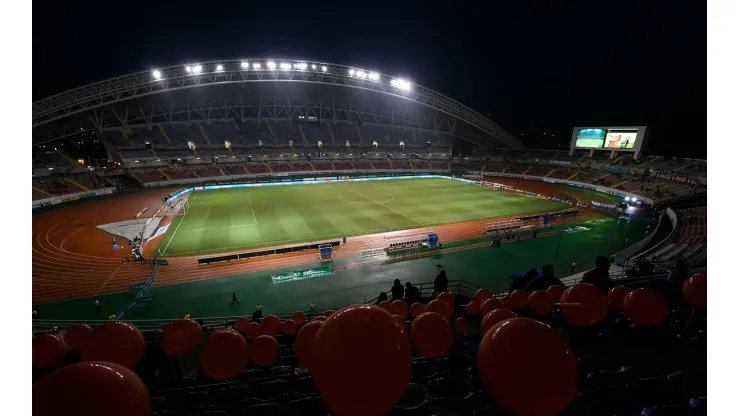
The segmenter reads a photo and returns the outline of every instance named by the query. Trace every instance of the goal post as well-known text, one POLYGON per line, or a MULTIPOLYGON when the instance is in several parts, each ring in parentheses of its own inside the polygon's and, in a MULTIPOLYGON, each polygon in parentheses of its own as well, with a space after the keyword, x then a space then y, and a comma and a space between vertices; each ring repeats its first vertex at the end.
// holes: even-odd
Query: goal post
POLYGON ((189 198, 185 198, 182 204, 182 206, 178 213, 178 217, 180 215, 185 216, 190 208, 189 198))

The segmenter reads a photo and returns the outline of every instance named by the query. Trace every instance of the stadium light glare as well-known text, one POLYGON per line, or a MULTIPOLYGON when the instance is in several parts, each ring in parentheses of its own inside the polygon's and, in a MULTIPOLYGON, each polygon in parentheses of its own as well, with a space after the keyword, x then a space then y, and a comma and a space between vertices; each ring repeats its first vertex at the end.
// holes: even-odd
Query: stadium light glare
POLYGON ((629 201, 630 199, 629 195, 628 197, 627 195, 625 198, 625 201, 629 201))
POLYGON ((350 69, 349 72, 348 70, 349 76, 354 76, 356 72, 354 69, 350 69))
POLYGON ((241 68, 244 69, 248 69, 249 67, 249 63, 245 61, 242 61, 241 64, 241 68))
POLYGON ((153 78, 157 80, 160 80, 162 78, 162 74, 161 71, 157 70, 154 70, 152 73, 153 78))
POLYGON ((328 70, 329 69, 325 66, 322 66, 321 68, 322 72, 327 72, 328 70))
POLYGON ((375 72, 370 72, 368 76, 370 80, 376 81, 379 80, 379 74, 375 72))
POLYGON ((311 67, 314 71, 315 70, 317 69, 317 65, 316 64, 312 64, 311 67))
POLYGON ((283 63, 280 64, 280 68, 283 70, 289 70, 291 69, 291 65, 288 63, 283 62, 283 63))
POLYGON ((216 67, 216 71, 219 72, 223 72, 224 69, 223 65, 219 64, 216 67))
POLYGON ((192 70, 191 66, 185 66, 185 70, 187 73, 191 73, 192 71, 192 70))
POLYGON ((200 74, 202 71, 202 67, 199 63, 198 65, 195 65, 192 69, 193 73, 198 74, 200 74))
POLYGON ((636 202, 638 200, 634 197, 632 197, 632 202, 636 202))
POLYGON ((367 73, 363 71, 356 71, 356 77, 364 79, 367 77, 367 73))
POLYGON ((268 61, 267 64, 268 69, 273 70, 277 69, 276 68, 276 63, 273 61, 268 61))
POLYGON ((257 70, 261 69, 261 64, 259 63, 253 63, 252 67, 254 68, 252 69, 257 69, 257 70))
POLYGON ((391 86, 407 91, 411 90, 411 85, 408 81, 401 79, 394 79, 390 81, 391 86))
POLYGON ((295 65, 294 63, 294 68, 301 70, 306 70, 308 66, 307 65, 306 63, 296 63, 295 65))

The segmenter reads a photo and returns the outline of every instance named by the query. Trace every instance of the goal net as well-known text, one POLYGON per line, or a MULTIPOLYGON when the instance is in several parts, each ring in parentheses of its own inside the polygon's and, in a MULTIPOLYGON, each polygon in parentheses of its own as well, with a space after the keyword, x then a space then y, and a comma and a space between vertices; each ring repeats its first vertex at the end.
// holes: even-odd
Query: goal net
POLYGON ((177 205, 181 205, 177 213, 178 216, 185 216, 189 210, 190 209, 190 205, 189 198, 185 198, 181 201, 177 201, 175 208, 177 209, 177 205))

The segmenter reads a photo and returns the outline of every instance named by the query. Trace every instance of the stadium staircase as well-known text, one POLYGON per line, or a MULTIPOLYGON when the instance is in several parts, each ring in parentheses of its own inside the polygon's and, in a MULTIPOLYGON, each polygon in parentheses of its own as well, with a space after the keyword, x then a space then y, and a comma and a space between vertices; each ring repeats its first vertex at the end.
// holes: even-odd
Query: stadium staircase
POLYGON ((368 160, 369 164, 370 162, 371 169, 375 170, 375 167, 373 163, 371 163, 373 162, 368 160))
POLYGON ((89 191, 90 189, 76 181, 75 181, 70 178, 66 177, 62 178, 67 182, 85 191, 89 191))
POLYGON ((335 166, 333 162, 334 161, 330 161, 331 167, 332 170, 336 170, 335 166))
POLYGON ((156 151, 153 149, 155 148, 151 148, 149 149, 151 154, 156 157, 157 155, 156 151))
POLYGON ((363 144, 363 137, 361 133, 361 131, 358 124, 355 124, 357 135, 359 139, 360 144, 363 144))
POLYGON ((196 171, 192 168, 190 169, 193 176, 194 177, 200 177, 196 171))
POLYGON ((135 146, 135 144, 130 138, 127 133, 125 128, 121 128, 121 131, 122 135, 131 148, 135 146))
POLYGON ((527 174, 534 166, 535 165, 530 165, 526 170, 521 174, 526 175, 527 175, 527 174))
POLYGON ((590 183, 595 183, 599 180, 604 178, 612 174, 610 173, 606 173, 606 174, 599 176, 591 181, 590 183))
POLYGON ((558 156, 559 156, 561 152, 560 151, 556 151, 556 153, 555 151, 553 155, 549 160, 551 161, 556 160, 558 156))
POLYGON ((448 161, 448 170, 450 170, 451 172, 452 168, 452 162, 450 161, 448 161))
POLYGON ((609 166, 615 163, 628 156, 630 156, 632 155, 624 154, 620 156, 607 162, 605 165, 605 166, 609 166))
POLYGON ((508 170, 510 165, 511 164, 507 163, 502 170, 501 173, 506 173, 508 170))
POLYGON ((195 157, 198 157, 198 153, 196 148, 193 148, 192 150, 194 154, 195 157))
POLYGON ((44 190, 32 185, 32 189, 38 193, 49 197, 50 197, 54 196, 44 190))
POLYGON ((575 178, 575 177, 581 172, 577 171, 571 175, 570 176, 565 179, 567 180, 571 180, 575 178))
POLYGON ((634 180, 632 179, 627 179, 627 180, 620 182, 610 187, 614 188, 618 188, 616 187, 623 185, 632 181, 634 180))
POLYGON ((160 123, 159 128, 159 129, 161 133, 168 145, 172 145, 173 144, 166 131, 163 124, 162 126, 160 123))
POLYGON ((388 159, 388 164, 389 162, 390 169, 394 169, 393 163, 392 159, 388 159))
POLYGON ((312 171, 315 171, 316 170, 311 160, 308 160, 308 162, 310 166, 312 171))
POLYGON ((545 176, 545 177, 549 177, 554 173, 556 172, 557 168, 554 168, 550 170, 545 176))
POLYGON ((333 144, 334 142, 335 144, 336 140, 333 131, 329 122, 326 122, 327 127, 333 144))
POLYGON ((480 171, 485 172, 487 167, 487 161, 484 161, 480 167, 480 171))
POLYGON ((291 161, 286 161, 287 165, 290 167, 291 171, 295 171, 295 170, 294 166, 289 162, 291 161))
POLYGON ((300 123, 298 126, 300 134, 302 138, 304 145, 309 145, 309 143, 307 139, 302 125, 300 123))
POLYGON ((197 124, 200 131, 203 137, 208 145, 212 145, 212 143, 209 137, 205 131, 200 121, 198 121, 197 124))
POLYGON ((250 173, 246 165, 242 165, 243 169, 246 174, 250 174, 250 173))
POLYGON ((270 120, 265 120, 267 127, 271 137, 272 137, 275 144, 278 144, 278 139, 273 130, 271 124, 270 120))
POLYGON ((168 173, 166 173, 166 172, 163 168, 159 168, 158 171, 168 180, 172 180, 172 179, 168 173))
POLYGON ((222 167, 220 165, 219 168, 218 167, 220 173, 221 173, 222 176, 227 176, 222 167))
POLYGON ((85 166, 78 161, 74 159, 65 152, 61 150, 57 150, 58 155, 59 154, 71 164, 75 167, 83 167, 85 166))
POLYGON ((589 152, 587 152, 577 160, 577 163, 581 163, 584 160, 589 156, 589 152))
POLYGON ((267 168, 270 173, 274 173, 273 172, 272 168, 269 162, 263 162, 267 168))

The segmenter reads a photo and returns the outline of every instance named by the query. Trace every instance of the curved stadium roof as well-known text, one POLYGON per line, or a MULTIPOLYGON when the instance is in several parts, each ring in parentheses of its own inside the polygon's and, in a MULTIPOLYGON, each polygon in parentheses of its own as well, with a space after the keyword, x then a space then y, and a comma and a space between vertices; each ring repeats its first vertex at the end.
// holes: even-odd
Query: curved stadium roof
POLYGON ((483 145, 497 147, 526 148, 521 142, 483 115, 456 101, 432 90, 388 75, 354 67, 309 61, 257 59, 220 61, 175 66, 121 76, 60 93, 33 103, 33 144, 37 145, 85 131, 132 125, 183 121, 258 118, 293 118, 314 116, 318 119, 343 120, 396 125, 440 131, 483 145))

